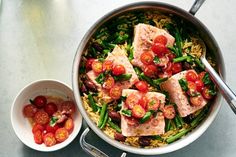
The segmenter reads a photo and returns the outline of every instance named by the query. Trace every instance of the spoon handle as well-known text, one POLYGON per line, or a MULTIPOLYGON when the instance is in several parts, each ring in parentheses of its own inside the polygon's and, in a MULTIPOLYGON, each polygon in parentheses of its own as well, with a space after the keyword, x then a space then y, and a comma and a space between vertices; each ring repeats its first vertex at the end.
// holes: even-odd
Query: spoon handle
POLYGON ((236 96, 233 92, 221 78, 218 74, 212 67, 206 59, 205 57, 201 57, 201 60, 205 67, 207 72, 209 73, 211 77, 214 82, 225 99, 230 106, 234 113, 236 114, 236 96))

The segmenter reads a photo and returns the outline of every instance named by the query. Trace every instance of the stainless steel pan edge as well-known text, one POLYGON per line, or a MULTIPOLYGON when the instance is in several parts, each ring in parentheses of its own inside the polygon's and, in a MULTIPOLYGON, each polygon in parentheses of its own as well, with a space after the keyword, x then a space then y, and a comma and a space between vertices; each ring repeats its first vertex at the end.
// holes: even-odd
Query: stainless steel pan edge
POLYGON ((129 4, 114 10, 104 16, 97 21, 87 32, 81 41, 78 48, 74 59, 72 73, 72 84, 74 92, 75 99, 78 105, 80 111, 83 117, 91 129, 101 138, 113 146, 122 150, 125 151, 137 154, 148 155, 153 155, 162 154, 175 151, 186 146, 191 143, 204 133, 207 128, 208 128, 215 118, 220 108, 222 96, 219 93, 216 98, 209 114, 207 118, 195 129, 189 134, 183 138, 173 143, 163 147, 155 148, 151 149, 137 148, 130 146, 122 144, 110 138, 103 133, 92 121, 87 114, 82 104, 78 83, 78 75, 79 77, 78 69, 81 57, 82 52, 86 49, 88 41, 99 27, 104 23, 112 18, 117 15, 125 12, 138 9, 142 9, 153 8, 158 9, 163 12, 174 14, 180 17, 193 24, 193 25, 200 34, 207 46, 215 55, 217 59, 218 67, 218 71, 223 78, 225 75, 225 71, 223 59, 220 49, 214 38, 208 29, 195 17, 193 15, 182 9, 168 4, 157 2, 139 2, 135 3, 129 4))

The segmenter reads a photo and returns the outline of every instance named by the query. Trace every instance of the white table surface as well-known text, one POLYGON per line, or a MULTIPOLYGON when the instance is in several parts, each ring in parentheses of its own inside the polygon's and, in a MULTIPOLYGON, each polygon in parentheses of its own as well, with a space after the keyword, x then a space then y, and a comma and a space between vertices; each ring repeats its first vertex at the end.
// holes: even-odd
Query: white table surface
MULTIPOLYGON (((81 133, 76 138, 70 145, 63 149, 52 153, 44 153, 35 151, 22 144, 16 136, 12 128, 10 120, 10 108, 17 93, 26 85, 31 82, 40 79, 56 79, 71 85, 71 79, 72 63, 76 50, 81 39, 88 29, 95 21, 106 13, 115 8, 134 1, 136 0, 37 0, 2 0, 2 6, 0 6, 0 105, 0 157, 28 157, 35 156, 39 157, 44 156, 58 157, 67 156, 74 157, 89 156, 81 150, 79 143, 79 137, 81 133)), ((223 53, 226 69, 227 82, 235 92, 236 90, 236 22, 236 0, 230 0, 225 1, 219 0, 206 0, 196 15, 211 31, 219 45, 223 53)), ((178 151, 159 156, 168 157, 174 156, 177 157, 204 157, 208 156, 221 157, 236 157, 236 117, 227 104, 223 101, 221 110, 213 123, 205 133, 198 139, 188 146, 178 151)), ((110 146, 92 132, 89 134, 88 141, 98 147, 111 156, 118 156, 123 152, 111 146, 110 146)), ((187 10, 191 7, 193 0, 161 0, 187 10)), ((129 153, 127 157, 138 156, 129 153)), ((82 131, 87 126, 84 122, 82 131)))

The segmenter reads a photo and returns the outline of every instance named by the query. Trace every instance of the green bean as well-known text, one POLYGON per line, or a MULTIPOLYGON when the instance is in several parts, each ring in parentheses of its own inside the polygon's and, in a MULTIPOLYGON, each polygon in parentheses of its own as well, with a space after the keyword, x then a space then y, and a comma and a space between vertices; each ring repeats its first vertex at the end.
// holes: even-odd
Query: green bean
POLYGON ((152 114, 152 113, 153 112, 149 111, 147 112, 146 112, 144 116, 140 119, 140 123, 143 123, 150 119, 150 118, 152 114))
POLYGON ((121 128, 119 126, 112 122, 110 118, 109 118, 107 122, 110 126, 111 127, 117 131, 117 132, 121 133, 121 128))
POLYGON ((144 75, 143 71, 140 75, 140 78, 146 81, 152 86, 157 87, 156 85, 151 78, 150 78, 145 75, 144 75))
POLYGON ((104 119, 100 128, 103 129, 105 126, 107 122, 108 118, 108 112, 106 112, 105 115, 104 119))
POLYGON ((187 133, 193 128, 191 127, 189 128, 186 129, 186 128, 182 130, 178 133, 172 136, 171 136, 168 138, 166 140, 167 143, 171 143, 175 141, 183 136, 187 133))
POLYGON ((185 61, 190 59, 190 56, 180 56, 182 57, 174 58, 173 61, 174 63, 179 62, 185 61))
POLYGON ((169 78, 165 77, 167 78, 161 78, 153 80, 153 83, 157 85, 159 85, 163 82, 164 82, 169 78))
POLYGON ((95 102, 91 93, 89 93, 88 96, 89 104, 91 105, 93 112, 96 112, 98 109, 98 107, 95 102))
POLYGON ((164 140, 160 137, 162 136, 157 135, 153 135, 155 136, 151 136, 156 140, 158 140, 162 141, 164 140))
POLYGON ((103 104, 102 107, 99 120, 98 125, 99 129, 101 127, 105 117, 105 115, 107 111, 107 104, 103 104))
POLYGON ((115 81, 125 81, 130 80, 130 79, 132 76, 132 74, 120 74, 122 75, 115 76, 113 77, 115 81))
POLYGON ((206 108, 202 110, 197 116, 197 117, 189 124, 193 127, 197 126, 200 122, 205 116, 205 114, 207 110, 206 108))
POLYGON ((166 125, 165 130, 167 133, 170 129, 171 127, 171 120, 169 119, 166 120, 166 125))
POLYGON ((182 126, 181 122, 179 120, 178 116, 176 115, 174 119, 174 123, 175 122, 177 128, 181 128, 182 126))

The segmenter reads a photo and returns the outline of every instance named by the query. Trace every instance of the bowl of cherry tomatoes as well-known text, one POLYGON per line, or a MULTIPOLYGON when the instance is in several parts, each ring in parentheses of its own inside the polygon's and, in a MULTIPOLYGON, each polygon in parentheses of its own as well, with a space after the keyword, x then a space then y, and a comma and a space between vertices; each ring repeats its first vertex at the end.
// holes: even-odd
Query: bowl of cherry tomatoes
POLYGON ((82 122, 82 117, 80 113, 74 100, 73 92, 70 87, 63 83, 55 80, 40 80, 31 83, 22 89, 16 97, 13 103, 11 110, 11 122, 14 130, 19 139, 26 145, 31 148, 40 151, 48 152, 57 150, 63 148, 73 141, 73 140, 78 134, 81 128, 82 122))

